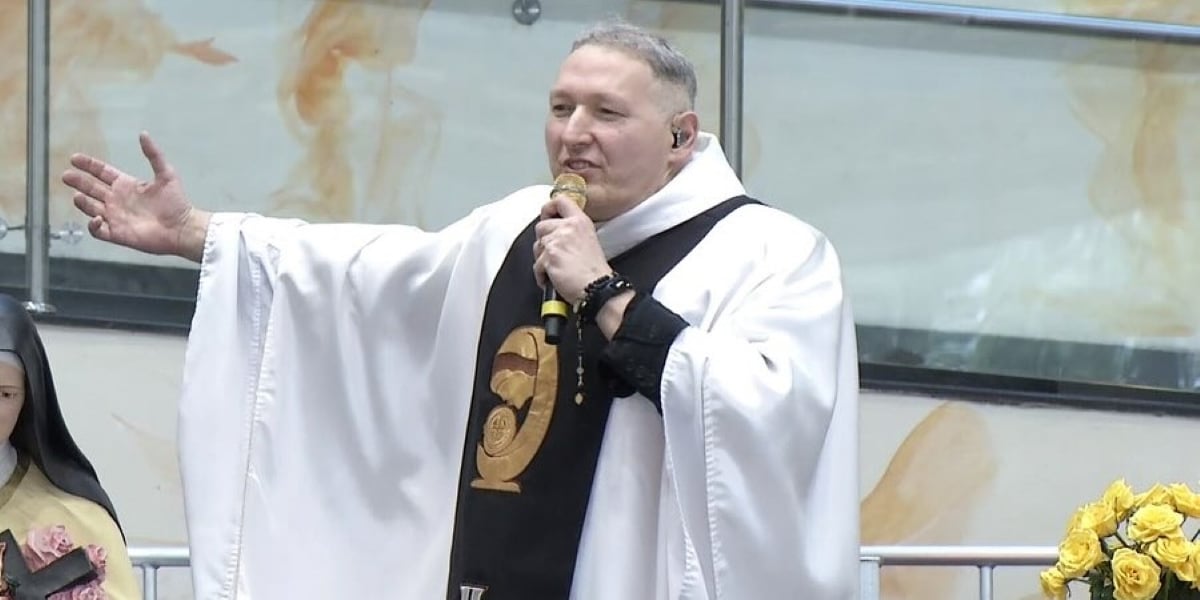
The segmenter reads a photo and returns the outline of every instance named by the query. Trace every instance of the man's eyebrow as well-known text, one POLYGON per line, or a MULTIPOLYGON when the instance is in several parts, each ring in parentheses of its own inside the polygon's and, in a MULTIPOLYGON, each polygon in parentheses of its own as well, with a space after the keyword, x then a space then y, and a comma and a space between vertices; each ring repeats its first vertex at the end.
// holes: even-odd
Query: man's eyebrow
POLYGON ((624 104, 624 102, 620 97, 606 92, 596 92, 585 94, 581 96, 573 94, 564 90, 552 90, 549 96, 551 100, 570 98, 577 101, 582 101, 600 103, 624 104))

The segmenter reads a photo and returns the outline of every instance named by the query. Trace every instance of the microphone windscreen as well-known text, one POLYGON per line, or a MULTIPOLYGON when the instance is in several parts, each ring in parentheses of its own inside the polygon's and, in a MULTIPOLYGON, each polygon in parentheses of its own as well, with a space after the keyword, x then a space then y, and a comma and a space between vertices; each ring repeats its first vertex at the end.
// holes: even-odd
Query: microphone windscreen
POLYGON ((586 181, 580 175, 573 173, 562 173, 555 178, 554 185, 550 194, 552 198, 559 194, 566 194, 568 198, 574 202, 580 209, 584 209, 586 205, 586 181))

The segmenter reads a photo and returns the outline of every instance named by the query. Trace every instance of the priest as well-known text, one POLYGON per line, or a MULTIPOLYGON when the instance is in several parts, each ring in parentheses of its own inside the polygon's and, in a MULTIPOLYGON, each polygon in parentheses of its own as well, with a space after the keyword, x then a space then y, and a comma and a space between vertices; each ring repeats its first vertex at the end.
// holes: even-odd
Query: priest
POLYGON ((178 173, 146 133, 139 141, 155 175, 144 182, 95 157, 75 155, 63 178, 96 238, 147 252, 185 256, 201 263, 197 307, 186 352, 179 436, 195 594, 204 598, 375 597, 454 600, 804 598, 842 600, 856 597, 858 569, 857 362, 854 328, 836 253, 827 238, 806 223, 747 195, 714 136, 702 131, 694 107, 697 80, 690 62, 661 39, 630 25, 608 22, 578 37, 549 91, 545 138, 550 173, 558 185, 532 185, 478 208, 439 232, 400 225, 339 225, 203 210, 189 201, 178 173))

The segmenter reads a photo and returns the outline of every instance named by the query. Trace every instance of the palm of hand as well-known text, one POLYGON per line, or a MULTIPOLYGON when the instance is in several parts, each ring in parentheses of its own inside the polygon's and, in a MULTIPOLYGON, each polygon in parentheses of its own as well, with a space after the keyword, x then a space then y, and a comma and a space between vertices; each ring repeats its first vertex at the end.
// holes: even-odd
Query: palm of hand
POLYGON ((95 238, 152 254, 174 254, 199 261, 203 240, 191 235, 185 248, 181 244, 186 227, 196 213, 186 196, 180 179, 146 132, 139 136, 142 151, 153 171, 153 180, 142 181, 100 159, 82 154, 73 154, 70 160, 71 168, 64 172, 62 179, 65 184, 74 189, 73 202, 78 209, 90 218, 88 229, 95 238))
POLYGON ((143 181, 123 172, 112 183, 112 193, 105 207, 104 221, 107 229, 105 240, 158 254, 170 252, 174 249, 175 241, 171 236, 186 219, 188 207, 180 181, 172 175, 158 177, 153 181, 143 181))

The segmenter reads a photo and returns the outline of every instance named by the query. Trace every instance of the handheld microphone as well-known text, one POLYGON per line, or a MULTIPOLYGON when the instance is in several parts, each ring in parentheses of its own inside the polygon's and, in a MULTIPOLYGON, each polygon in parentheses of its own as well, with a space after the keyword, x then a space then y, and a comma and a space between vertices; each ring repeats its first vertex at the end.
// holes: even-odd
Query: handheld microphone
MULTIPOLYGON (((543 291, 543 299, 541 305, 541 315, 543 322, 546 344, 557 345, 560 340, 567 318, 569 307, 548 281, 543 291)), ((554 198, 561 194, 565 194, 567 198, 573 201, 582 209, 586 206, 586 182, 581 176, 571 173, 564 173, 556 177, 549 197, 554 198)))

